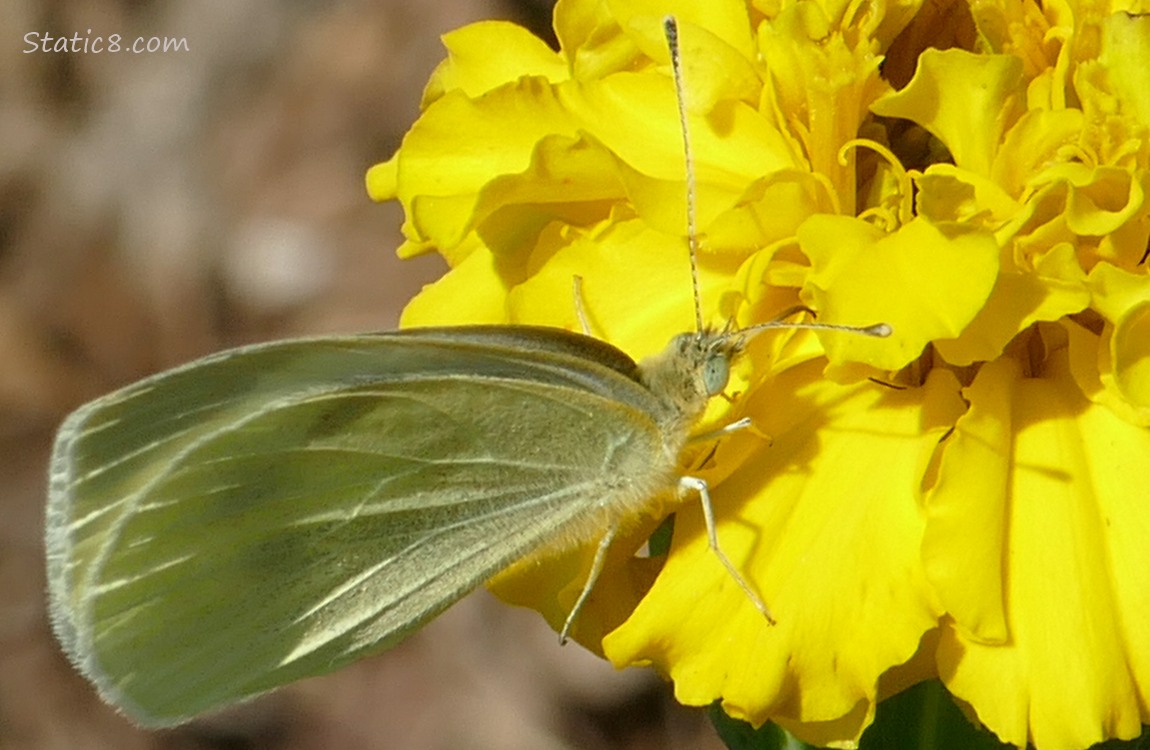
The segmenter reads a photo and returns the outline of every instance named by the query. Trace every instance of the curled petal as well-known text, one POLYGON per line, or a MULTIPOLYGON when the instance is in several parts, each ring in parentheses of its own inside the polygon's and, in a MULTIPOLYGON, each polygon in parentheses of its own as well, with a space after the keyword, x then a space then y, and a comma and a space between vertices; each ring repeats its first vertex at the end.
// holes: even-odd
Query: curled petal
POLYGON ((816 215, 803 224, 798 233, 800 246, 811 262, 811 271, 804 288, 804 298, 826 322, 868 325, 885 321, 895 331, 889 339, 874 339, 841 332, 822 336, 830 362, 852 361, 863 362, 885 370, 896 370, 917 357, 933 339, 958 337, 986 302, 998 275, 998 247, 989 233, 965 231, 953 225, 937 226, 918 218, 889 235, 856 218, 816 215))
POLYGON ((450 252, 474 228, 481 189, 496 176, 521 173, 529 167, 538 144, 548 135, 576 136, 577 124, 560 103, 545 78, 524 77, 473 100, 457 90, 447 93, 430 105, 405 136, 402 148, 396 157, 396 196, 408 208, 404 229, 407 240, 450 252))
POLYGON ((1039 259, 1032 270, 1005 270, 1001 272, 989 299, 960 337, 936 341, 937 351, 950 363, 962 366, 997 358, 1012 339, 1036 322, 1053 321, 1084 310, 1090 304, 1090 293, 1086 284, 1086 275, 1081 269, 1073 246, 1064 242, 1039 259))
POLYGON ((1101 334, 1101 347, 1095 343, 1093 334, 1078 325, 1067 326, 1070 338, 1072 374, 1085 395, 1094 402, 1106 406, 1133 424, 1150 426, 1150 301, 1150 278, 1142 274, 1132 274, 1107 264, 1098 264, 1089 276, 1093 306, 1107 320, 1101 334))
POLYGON ((909 119, 924 127, 946 144, 957 166, 981 175, 990 175, 1003 132, 1019 113, 1023 65, 1019 58, 1009 55, 978 55, 959 49, 940 50, 926 49, 920 58, 918 68, 910 84, 899 92, 888 95, 873 104, 870 110, 881 116, 909 119))
POLYGON ((468 25, 443 35, 442 40, 448 54, 447 58, 437 67, 424 91, 423 106, 427 107, 446 93, 458 90, 468 97, 475 98, 502 85, 513 82, 524 76, 537 76, 554 83, 568 79, 568 69, 562 57, 549 48, 544 42, 521 26, 507 22, 485 21, 468 25))

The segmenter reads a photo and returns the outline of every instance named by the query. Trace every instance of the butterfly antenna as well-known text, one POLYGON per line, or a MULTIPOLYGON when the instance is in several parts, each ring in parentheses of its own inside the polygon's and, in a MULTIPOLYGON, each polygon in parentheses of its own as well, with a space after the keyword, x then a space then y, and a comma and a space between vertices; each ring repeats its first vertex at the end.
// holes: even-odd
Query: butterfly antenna
POLYGON ((867 326, 860 326, 841 324, 806 322, 791 322, 781 319, 787 315, 796 311, 792 309, 779 318, 766 323, 750 326, 737 332, 741 336, 772 328, 819 330, 840 331, 854 333, 873 337, 882 338, 890 336, 894 330, 888 323, 879 323, 867 326))
MULTIPOLYGON (((703 319, 700 294, 699 251, 699 240, 697 230, 696 205, 697 189, 692 148, 688 124, 686 90, 682 71, 678 25, 674 16, 668 15, 663 20, 664 33, 669 50, 681 131, 686 172, 686 210, 687 232, 697 332, 703 330, 703 319)), ((804 306, 798 306, 787 311, 773 321, 738 331, 740 335, 771 328, 830 330, 850 332, 873 337, 886 337, 892 334, 892 327, 885 323, 863 326, 824 323, 788 322, 783 318, 800 311, 813 312, 804 306)))
POLYGON ((689 251, 696 322, 696 331, 703 331, 703 319, 701 307, 698 259, 698 240, 696 224, 696 186, 691 145, 688 129, 686 94, 682 73, 677 22, 674 16, 666 16, 663 23, 665 36, 669 49, 681 132, 686 172, 686 202, 687 236, 689 251))

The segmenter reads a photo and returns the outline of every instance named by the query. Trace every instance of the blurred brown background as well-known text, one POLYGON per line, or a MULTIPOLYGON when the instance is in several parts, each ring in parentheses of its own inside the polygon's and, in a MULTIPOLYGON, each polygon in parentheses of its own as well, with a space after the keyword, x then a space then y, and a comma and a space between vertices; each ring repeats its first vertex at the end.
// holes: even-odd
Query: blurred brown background
POLYGON ((405 645, 333 675, 306 681, 220 717, 163 733, 139 732, 105 708, 57 652, 46 623, 41 539, 46 457, 56 424, 72 408, 119 385, 206 353, 241 343, 292 335, 389 329, 407 297, 442 269, 436 258, 401 264, 394 256, 401 217, 397 205, 372 205, 362 188, 365 168, 389 156, 418 111, 419 92, 443 52, 437 36, 453 27, 484 18, 513 19, 547 35, 550 10, 546 3, 481 0, 311 2, 307 0, 57 0, 0 0, 0 435, 0 749, 261 748, 694 748, 719 746, 699 713, 675 707, 665 686, 644 671, 616 672, 575 645, 562 648, 537 615, 497 603, 484 591, 466 600, 405 645), (188 51, 146 54, 29 52, 28 34, 187 38, 188 51))

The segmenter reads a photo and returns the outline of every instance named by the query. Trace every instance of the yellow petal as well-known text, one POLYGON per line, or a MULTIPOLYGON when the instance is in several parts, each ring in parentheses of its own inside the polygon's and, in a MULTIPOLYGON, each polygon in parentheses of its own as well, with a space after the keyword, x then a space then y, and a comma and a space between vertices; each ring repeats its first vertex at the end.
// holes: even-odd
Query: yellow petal
POLYGON ((1012 196, 1022 197, 1025 189, 1039 180, 1040 173, 1047 165, 1067 158, 1072 151, 1068 151, 1081 137, 1086 122, 1080 109, 1061 109, 1057 110, 1033 110, 1026 113, 1010 128, 995 159, 992 172, 993 181, 1012 196))
POLYGON ((576 124, 559 103, 545 79, 527 77, 473 100, 458 91, 448 93, 431 105, 406 135, 398 159, 397 174, 398 196, 408 209, 407 236, 411 239, 428 242, 441 249, 453 248, 473 227, 480 190, 495 177, 526 171, 539 141, 550 135, 576 136, 576 124))
MULTIPOLYGON (((666 45, 662 38, 661 20, 668 15, 675 15, 682 33, 682 28, 693 26, 706 31, 745 61, 754 60, 756 55, 746 1, 742 0, 709 0, 705 4, 692 0, 628 0, 624 2, 609 2, 623 27, 636 28, 638 19, 645 19, 648 25, 646 31, 649 41, 656 49, 665 49, 666 45), (659 22, 659 26, 649 24, 651 20, 659 22)), ((685 54, 684 58, 689 59, 692 55, 685 54)))
POLYGON ((818 360, 786 370, 755 393, 748 408, 757 426, 772 437, 713 490, 720 546, 760 591, 779 623, 771 628, 709 550, 699 508, 690 502, 678 512, 671 556, 652 589, 627 622, 604 640, 604 651, 615 664, 653 663, 672 677, 679 701, 702 706, 720 698, 728 713, 758 723, 777 716, 808 724, 812 734, 848 716, 838 740, 853 739, 870 718, 880 674, 910 658, 936 617, 925 588, 918 552, 923 522, 913 497, 937 441, 962 408, 956 381, 947 374, 931 379, 923 390, 895 391, 871 385, 844 387, 822 380, 818 360))
POLYGON ((961 222, 971 226, 979 226, 994 229, 1005 220, 1014 216, 1020 211, 1020 205, 993 179, 947 164, 933 164, 922 174, 917 176, 915 183, 918 189, 915 201, 918 215, 937 223, 948 222, 961 222))
POLYGON ((475 243, 472 250, 462 261, 434 283, 426 286, 405 306, 400 323, 402 327, 414 327, 469 324, 498 324, 507 322, 506 297, 492 253, 475 243))
POLYGON ((614 205, 626 198, 626 189, 617 160, 602 146, 588 137, 570 138, 559 135, 545 135, 536 145, 527 168, 521 173, 494 177, 481 190, 472 207, 472 223, 492 251, 506 262, 522 264, 534 250, 540 232, 550 223, 557 220, 578 226, 590 226, 606 219, 614 205))
POLYGON ((616 18, 614 10, 608 3, 589 3, 582 0, 560 0, 555 5, 553 25, 563 53, 568 59, 574 78, 581 80, 593 80, 621 70, 633 70, 642 64, 644 56, 635 42, 624 33, 616 18))
POLYGON ((378 202, 395 199, 397 195, 397 155, 393 155, 390 160, 374 165, 367 171, 365 181, 368 194, 371 199, 378 202))
POLYGON ((577 0, 572 2, 561 1, 556 5, 554 25, 563 50, 570 58, 576 77, 583 80, 592 80, 625 70, 634 70, 652 60, 667 62, 666 44, 662 35, 662 18, 673 14, 682 26, 694 26, 704 29, 747 61, 755 60, 746 3, 741 0, 713 0, 705 4, 690 0, 654 0, 594 3, 577 0))
MULTIPOLYGON (((777 134, 756 111, 742 103, 733 103, 723 109, 724 130, 719 131, 710 126, 710 120, 699 120, 700 127, 691 133, 699 133, 701 142, 693 164, 695 168, 697 232, 705 238, 703 252, 730 248, 729 240, 716 232, 715 222, 740 206, 754 190, 756 182, 796 171, 791 167, 790 154, 777 134), (745 158, 747 153, 755 153, 756 159, 745 158)), ((629 198, 641 216, 654 228, 681 235, 686 233, 685 169, 681 155, 679 160, 663 163, 661 171, 664 177, 656 179, 626 163, 626 169, 621 170, 629 198), (670 175, 665 170, 669 165, 673 169, 670 175)), ((742 243, 742 247, 761 247, 761 232, 752 244, 742 243)), ((786 215, 802 208, 801 204, 780 212, 786 215)))
POLYGON ((1081 269, 1073 246, 1063 242, 1041 258, 1032 271, 1003 271, 986 303, 959 338, 936 340, 936 348, 948 363, 961 366, 996 359, 1012 339, 1035 322, 1050 321, 1084 310, 1090 302, 1090 293, 1086 284, 1086 275, 1081 269))
POLYGON ((1043 92, 1050 95, 1038 100, 1039 106, 1059 108, 1065 105, 1066 69, 1058 70, 1060 51, 1064 56, 1068 52, 1065 38, 1073 33, 1076 9, 1073 3, 1062 0, 1047 0, 1041 3, 1034 0, 974 0, 970 6, 971 19, 977 26, 978 42, 981 48, 994 53, 1008 51, 1023 61, 1026 79, 1049 78, 1041 83, 1043 92))
MULTIPOLYGON (((1113 167, 1098 167, 1092 170, 1085 169, 1080 165, 1065 165, 1065 169, 1050 174, 1065 175, 1068 182, 1074 186, 1067 208, 1067 223, 1072 230, 1081 235, 1107 235, 1114 232, 1144 210, 1145 196, 1141 183, 1128 169, 1113 167)), ((1138 247, 1125 254, 1127 258, 1136 258, 1145 247, 1138 247)))
POLYGON ((1145 502, 1145 465, 1150 452, 1150 431, 1123 421, 1108 409, 1085 400, 1068 372, 1064 349, 1039 377, 1024 378, 1003 368, 995 372, 999 416, 1009 420, 1010 442, 997 444, 1011 467, 1002 500, 1006 533, 1003 557, 993 563, 1002 574, 1008 641, 994 646, 966 638, 959 629, 946 628, 938 650, 939 672, 950 690, 973 707, 979 719, 1011 745, 1033 744, 1040 750, 1081 749, 1108 737, 1137 737, 1148 715, 1145 696, 1150 685, 1150 554, 1145 543, 1150 533, 1150 504, 1145 502))
POLYGON ((788 169, 779 170, 750 182, 734 204, 705 225, 706 245, 708 250, 720 252, 754 254, 765 249, 768 254, 773 255, 772 245, 782 242, 791 242, 802 222, 814 213, 834 213, 835 206, 824 182, 805 170, 788 169))
POLYGON ((1103 329, 1101 347, 1096 344, 1095 335, 1079 326, 1067 326, 1070 335, 1071 370, 1079 386, 1091 401, 1105 405, 1126 420, 1134 424, 1150 426, 1150 324, 1150 278, 1143 274, 1133 274, 1101 262, 1092 271, 1089 278, 1092 295, 1092 306, 1108 321, 1103 329))
POLYGON ((856 149, 841 150, 845 144, 857 138, 869 107, 889 87, 879 77, 878 69, 881 58, 871 40, 836 28, 839 19, 826 14, 842 11, 846 5, 812 3, 786 4, 776 17, 758 26, 758 46, 769 74, 771 86, 764 90, 764 101, 760 108, 766 115, 776 117, 776 128, 793 138, 795 152, 805 156, 811 170, 823 176, 832 187, 843 213, 854 214, 857 188, 855 171, 856 149))
MULTIPOLYGON (((695 329, 694 302, 686 241, 651 230, 644 222, 618 220, 586 233, 569 233, 565 242, 545 242, 531 260, 530 276, 511 291, 508 308, 513 322, 554 325, 577 330, 572 278, 582 276, 581 293, 592 335, 613 343, 637 359, 662 351, 674 336, 695 329)), ((710 309, 717 307, 721 291, 730 284, 730 274, 704 263, 701 267, 701 301, 710 309)))
MULTIPOLYGON (((648 71, 641 73, 620 73, 598 81, 563 86, 559 90, 564 107, 581 120, 582 127, 638 173, 659 179, 674 180, 682 186, 686 170, 673 81, 663 73, 648 71)), ((706 190, 709 185, 725 186, 737 195, 754 179, 778 170, 795 167, 796 163, 788 144, 767 120, 746 103, 728 100, 717 113, 690 114, 688 124, 694 158, 693 164, 700 187, 701 215, 706 216, 706 190)))
POLYGON ((448 92, 458 90, 468 97, 476 98, 504 84, 516 81, 523 76, 539 76, 554 84, 568 78, 568 68, 561 56, 549 48, 546 43, 520 25, 499 21, 481 21, 446 33, 441 37, 449 55, 435 70, 425 89, 422 106, 426 107, 448 92))
POLYGON ((895 333, 886 340, 841 333, 822 336, 830 362, 852 361, 863 362, 885 370, 896 370, 920 355, 924 347, 934 339, 957 337, 985 304, 997 278, 999 252, 991 234, 963 231, 951 225, 940 227, 918 218, 889 236, 861 220, 845 217, 816 215, 801 226, 798 235, 802 250, 811 261, 812 269, 804 289, 804 300, 820 313, 820 321, 862 325, 886 322, 895 333))
MULTIPOLYGON (((572 638, 593 652, 602 655, 602 638, 626 619, 650 587, 663 563, 662 558, 637 557, 633 554, 651 534, 659 519, 646 519, 614 540, 601 574, 573 624, 572 638)), ((562 628, 588 577, 595 551, 594 544, 557 555, 545 550, 518 562, 488 582, 488 588, 504 601, 538 610, 557 632, 562 628)))
MULTIPOLYGON (((1144 415, 1150 415, 1150 302, 1144 302, 1129 311, 1118 322, 1108 342, 1109 366, 1101 374, 1103 384, 1122 395, 1124 401, 1144 415)), ((1139 420, 1139 424, 1150 424, 1150 420, 1139 420)))
POLYGON ((1005 551, 1006 519, 1004 509, 1010 477, 1011 406, 1009 390, 1003 385, 1016 379, 1020 366, 1016 361, 1006 358, 985 365, 964 395, 970 405, 969 411, 957 420, 953 433, 940 446, 941 459, 935 484, 925 496, 927 524, 922 547, 925 571, 939 598, 965 637, 988 643, 1003 642, 1007 636, 1003 597, 1003 570, 1005 551))
POLYGON ((1101 25, 1102 34, 1101 45, 1098 61, 1106 71, 1109 85, 1120 102, 1124 115, 1131 121, 1145 127, 1150 121, 1150 15, 1146 15, 1146 7, 1139 12, 1115 12, 1105 18, 1101 25))
POLYGON ((924 127, 946 144, 957 166, 981 175, 990 175, 1003 132, 1017 114, 1022 80, 1022 60, 1011 55, 978 55, 959 49, 940 50, 928 49, 922 53, 914 78, 903 90, 883 97, 871 106, 871 111, 881 116, 909 119, 924 127))

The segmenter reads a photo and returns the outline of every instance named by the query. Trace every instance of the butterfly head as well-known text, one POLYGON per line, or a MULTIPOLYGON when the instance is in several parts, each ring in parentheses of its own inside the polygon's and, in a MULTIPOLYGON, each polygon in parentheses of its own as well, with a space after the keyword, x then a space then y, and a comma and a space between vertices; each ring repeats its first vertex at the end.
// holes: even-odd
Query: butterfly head
POLYGON ((722 392, 728 383, 731 363, 742 347, 742 337, 708 330, 695 333, 686 333, 676 336, 664 351, 645 360, 640 367, 643 379, 648 388, 688 421, 692 421, 701 414, 710 398, 722 392))

